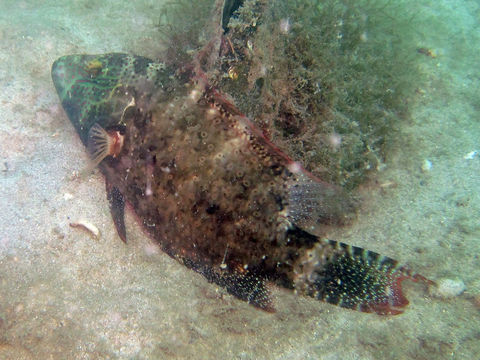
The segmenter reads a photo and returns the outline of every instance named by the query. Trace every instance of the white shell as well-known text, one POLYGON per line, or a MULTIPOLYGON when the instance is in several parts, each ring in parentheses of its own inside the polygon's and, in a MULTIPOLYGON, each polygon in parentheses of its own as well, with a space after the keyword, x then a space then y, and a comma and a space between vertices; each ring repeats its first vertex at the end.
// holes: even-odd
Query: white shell
POLYGON ((91 223, 85 220, 79 220, 79 221, 72 223, 70 223, 70 226, 74 228, 82 228, 89 232, 91 234, 93 238, 98 240, 100 237, 100 232, 98 228, 99 227, 97 227, 91 223))

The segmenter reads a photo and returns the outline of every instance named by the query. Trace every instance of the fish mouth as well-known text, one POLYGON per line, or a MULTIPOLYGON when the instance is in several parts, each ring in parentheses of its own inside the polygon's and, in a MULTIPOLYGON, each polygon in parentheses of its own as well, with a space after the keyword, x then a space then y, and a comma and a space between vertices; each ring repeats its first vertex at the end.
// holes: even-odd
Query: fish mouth
POLYGON ((68 97, 72 98, 72 93, 70 93, 76 82, 80 78, 84 77, 82 69, 82 59, 86 55, 67 55, 59 58, 53 63, 51 71, 52 80, 56 90, 61 100, 62 100, 68 97))
POLYGON ((71 122, 75 127, 83 143, 86 144, 88 131, 83 125, 81 125, 79 120, 82 112, 81 103, 76 99, 74 95, 75 84, 78 79, 76 72, 78 65, 75 65, 77 61, 75 55, 70 55, 66 56, 63 56, 59 58, 52 64, 51 75, 54 86, 64 109, 71 122))
POLYGON ((66 73, 66 69, 65 65, 66 61, 69 56, 65 56, 58 58, 52 65, 51 74, 53 82, 54 85, 58 94, 60 94, 64 92, 65 88, 65 81, 64 81, 66 73))

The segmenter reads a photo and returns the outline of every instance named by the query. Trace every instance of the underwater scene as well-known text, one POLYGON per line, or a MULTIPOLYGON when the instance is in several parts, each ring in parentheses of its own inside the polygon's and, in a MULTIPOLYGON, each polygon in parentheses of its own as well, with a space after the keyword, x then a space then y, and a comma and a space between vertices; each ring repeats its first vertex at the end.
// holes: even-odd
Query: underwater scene
POLYGON ((32 1, 1 0, 0 21, 0 299, 0 359, 477 359, 480 351, 480 9, 479 0, 246 0, 32 1))

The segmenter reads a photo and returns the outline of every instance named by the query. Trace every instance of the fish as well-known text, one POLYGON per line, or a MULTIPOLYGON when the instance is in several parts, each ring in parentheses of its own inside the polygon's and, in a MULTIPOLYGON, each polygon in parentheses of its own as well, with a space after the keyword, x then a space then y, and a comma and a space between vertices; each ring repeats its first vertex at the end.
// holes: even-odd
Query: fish
POLYGON ((345 308, 382 315, 396 315, 402 313, 408 302, 402 290, 402 282, 408 279, 416 282, 425 278, 393 259, 365 249, 317 236, 312 229, 319 224, 339 223, 355 206, 341 188, 318 179, 271 142, 221 91, 210 84, 195 66, 179 68, 141 56, 121 53, 108 53, 97 55, 78 54, 62 56, 53 63, 51 71, 53 82, 64 110, 90 155, 94 166, 98 166, 106 180, 107 195, 114 224, 120 238, 126 243, 127 236, 124 218, 125 206, 128 202, 146 231, 165 253, 240 299, 266 311, 273 312, 275 308, 269 288, 271 284, 292 290, 296 293, 345 308))

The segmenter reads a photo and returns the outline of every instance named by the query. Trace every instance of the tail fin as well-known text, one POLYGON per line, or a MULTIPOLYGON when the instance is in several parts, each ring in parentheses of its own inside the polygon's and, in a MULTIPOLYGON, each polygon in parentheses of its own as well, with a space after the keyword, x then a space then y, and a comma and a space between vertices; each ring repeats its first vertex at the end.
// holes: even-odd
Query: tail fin
POLYGON ((381 315, 395 315, 403 312, 402 308, 409 304, 402 291, 402 282, 407 279, 415 281, 429 281, 418 274, 413 274, 407 267, 399 265, 397 261, 377 253, 331 240, 322 240, 304 253, 295 266, 295 275, 294 284, 296 291, 320 300, 343 307, 364 312, 374 312, 381 315))

